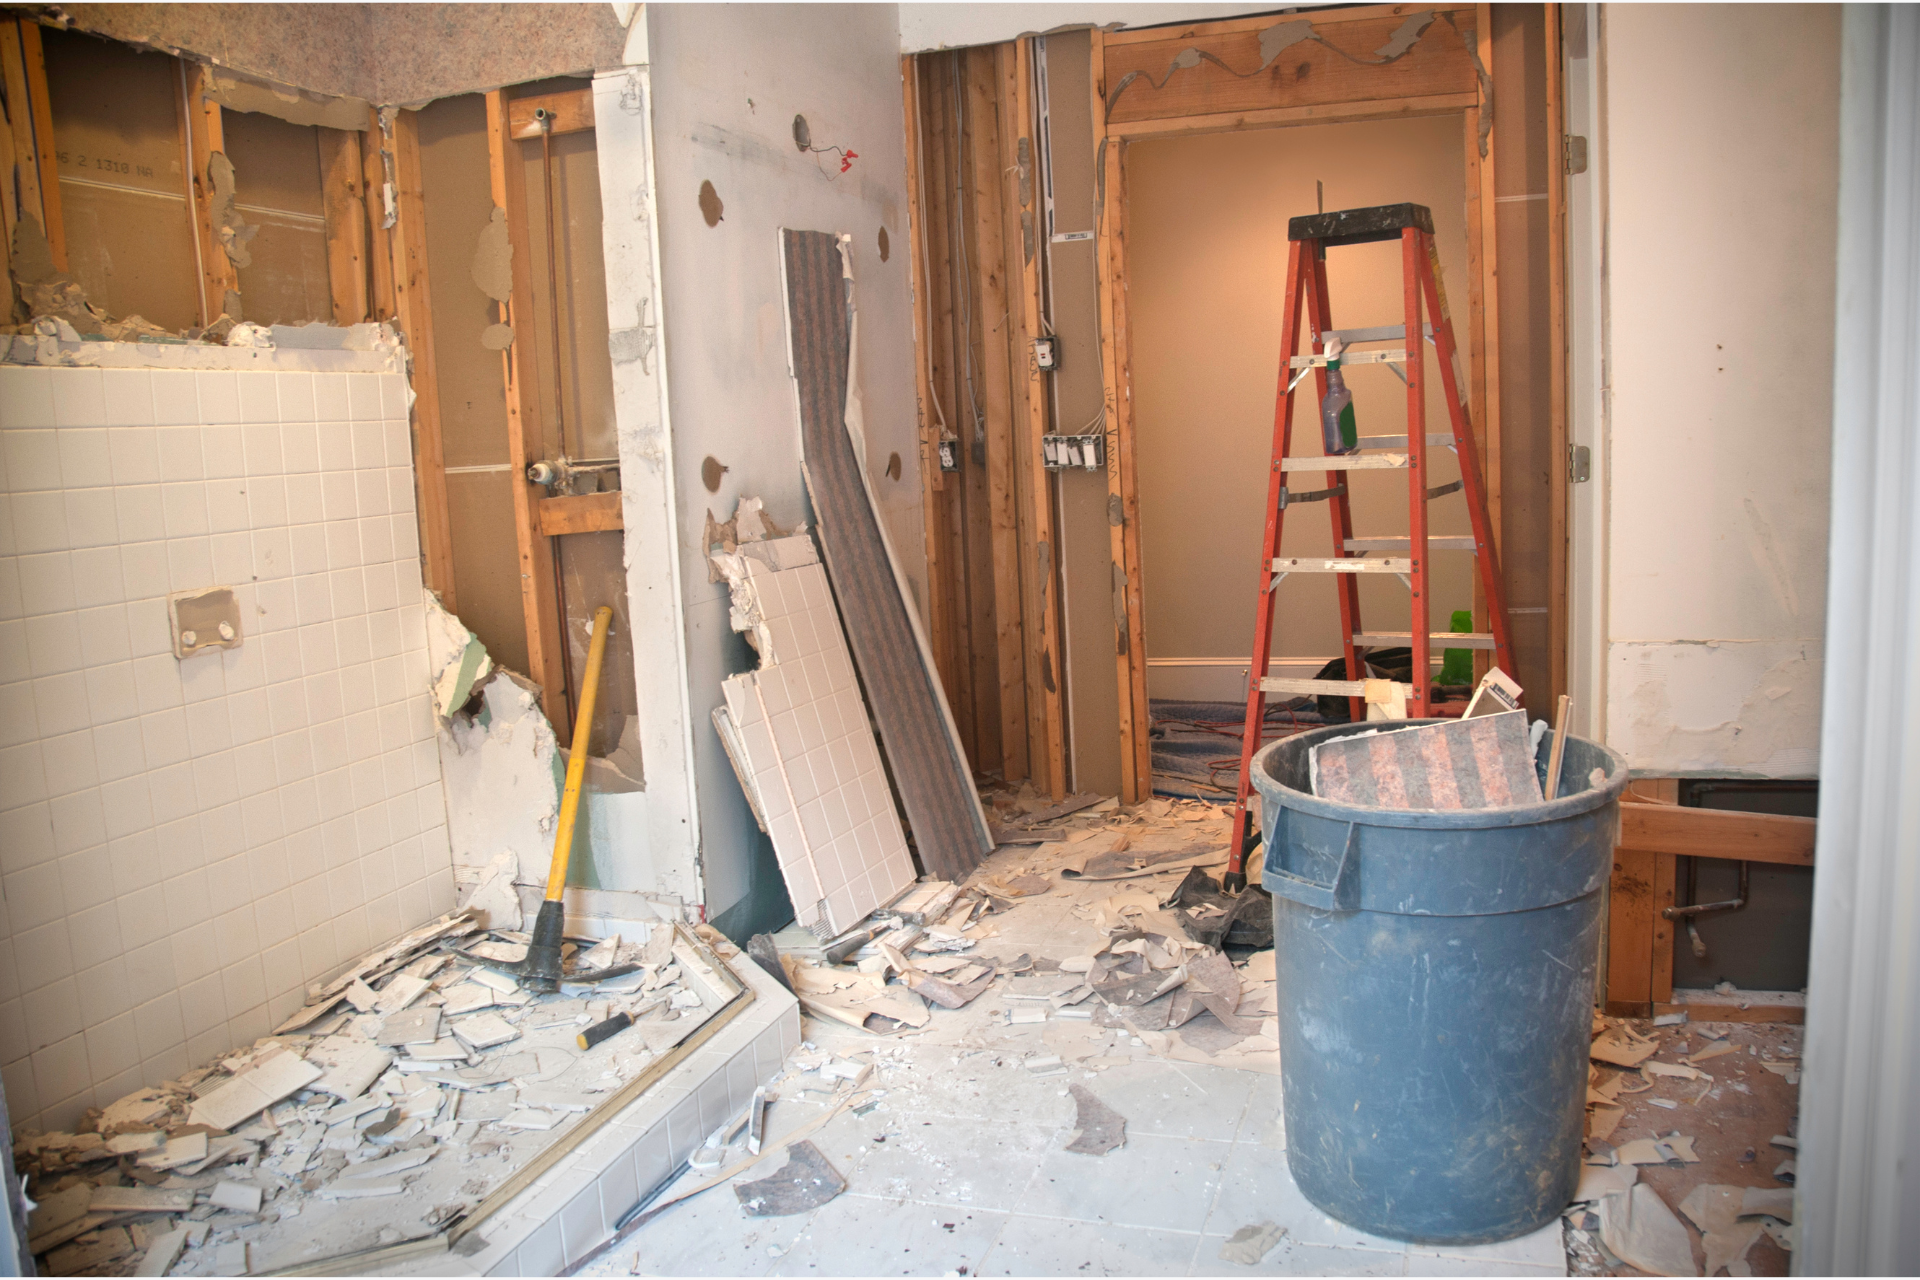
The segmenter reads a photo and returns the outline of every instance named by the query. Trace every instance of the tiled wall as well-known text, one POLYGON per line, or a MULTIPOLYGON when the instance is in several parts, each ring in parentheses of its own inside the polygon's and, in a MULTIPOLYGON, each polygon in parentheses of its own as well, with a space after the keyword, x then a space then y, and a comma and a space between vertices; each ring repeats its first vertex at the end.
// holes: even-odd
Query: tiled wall
MULTIPOLYGON (((0 894, 0 1072, 14 1123, 49 1128, 259 1036, 301 1003, 304 985, 371 946, 453 905, 445 813, 426 685, 425 641, 404 377, 398 374, 0 367, 0 894), (245 643, 178 661, 169 647, 167 592, 230 584, 241 598, 245 643)), ((295 367, 300 354, 275 354, 277 368, 295 367)))

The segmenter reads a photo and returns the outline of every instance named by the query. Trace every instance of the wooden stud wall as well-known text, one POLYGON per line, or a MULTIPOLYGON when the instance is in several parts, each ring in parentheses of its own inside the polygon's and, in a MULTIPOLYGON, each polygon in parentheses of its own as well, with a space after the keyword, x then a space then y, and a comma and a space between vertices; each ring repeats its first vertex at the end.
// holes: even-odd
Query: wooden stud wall
POLYGON ((1065 796, 1065 759, 1052 487, 1041 463, 1040 437, 1047 430, 1049 391, 1032 358, 1032 338, 1039 329, 1042 262, 1032 122, 1030 43, 1013 43, 903 58, 904 106, 910 126, 909 179, 922 470, 930 585, 927 615, 936 662, 973 768, 1065 796), (942 473, 938 446, 950 440, 960 469, 942 473))
POLYGON ((16 224, 22 216, 31 216, 41 224, 56 268, 67 269, 67 255, 44 59, 38 24, 30 19, 0 20, 0 81, 5 87, 6 117, 0 139, 7 152, 0 160, 8 179, 0 204, 5 210, 0 222, 10 252, 16 224))

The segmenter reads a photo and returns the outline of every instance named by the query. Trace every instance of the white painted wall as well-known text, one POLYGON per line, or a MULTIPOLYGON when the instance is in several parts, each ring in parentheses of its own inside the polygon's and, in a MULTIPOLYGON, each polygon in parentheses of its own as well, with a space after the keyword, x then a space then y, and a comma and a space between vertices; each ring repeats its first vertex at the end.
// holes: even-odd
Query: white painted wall
POLYGON ((1604 8, 1608 440, 1606 740, 1644 773, 1811 777, 1817 773, 1831 437, 1840 10, 1816 5, 1611 5, 1604 8))
MULTIPOLYGON (((710 721, 724 676, 752 667, 750 651, 728 625, 726 586, 709 582, 701 539, 705 513, 726 519, 742 496, 759 496, 782 527, 810 517, 802 487, 797 410, 787 364, 779 232, 782 227, 851 234, 860 320, 859 385, 864 404, 868 464, 889 532, 911 578, 917 601, 926 595, 918 465, 898 16, 895 5, 850 5, 655 5, 646 8, 666 431, 660 448, 673 525, 636 538, 632 470, 627 470, 630 592, 637 618, 644 598, 632 589, 636 555, 675 554, 684 619, 685 733, 692 746, 687 820, 709 920, 749 898, 762 903, 782 897, 770 847, 756 827, 710 721), (857 153, 844 173, 839 152, 799 152, 792 133, 795 114, 807 116, 814 146, 857 153), (718 224, 708 227, 700 208, 701 183, 710 181, 724 209, 718 224), (701 483, 702 462, 710 455, 728 469, 713 494, 701 483), (899 481, 883 475, 893 453, 902 459, 899 481), (877 240, 884 226, 891 251, 882 263, 877 240)), ((615 222, 634 223, 632 181, 617 189, 604 175, 636 159, 639 137, 616 132, 603 107, 599 135, 607 213, 610 271, 615 222)), ((633 306, 612 301, 618 327, 635 324, 633 306)), ((651 806, 658 776, 650 746, 646 762, 651 806)), ((627 407, 620 410, 626 456, 627 407)))
POLYGON ((86 344, 94 355, 122 362, 199 360, 203 369, 0 368, 0 873, 0 1069, 13 1122, 37 1128, 71 1128, 84 1112, 255 1040, 303 1003, 305 984, 454 904, 445 814, 430 706, 405 381, 399 373, 308 372, 316 361, 380 368, 380 355, 86 344), (171 648, 167 593, 232 585, 242 606, 242 647, 176 659, 171 648), (249 371, 210 368, 229 357, 249 371))

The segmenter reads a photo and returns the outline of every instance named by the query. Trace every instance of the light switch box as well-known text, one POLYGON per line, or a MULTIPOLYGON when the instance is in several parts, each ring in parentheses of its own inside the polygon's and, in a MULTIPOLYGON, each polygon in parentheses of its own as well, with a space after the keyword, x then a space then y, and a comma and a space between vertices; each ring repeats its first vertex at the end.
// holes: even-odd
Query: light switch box
POLYGON ((209 648, 238 648, 243 640, 238 602, 230 587, 216 587, 201 591, 174 594, 168 598, 175 656, 182 659, 209 648))

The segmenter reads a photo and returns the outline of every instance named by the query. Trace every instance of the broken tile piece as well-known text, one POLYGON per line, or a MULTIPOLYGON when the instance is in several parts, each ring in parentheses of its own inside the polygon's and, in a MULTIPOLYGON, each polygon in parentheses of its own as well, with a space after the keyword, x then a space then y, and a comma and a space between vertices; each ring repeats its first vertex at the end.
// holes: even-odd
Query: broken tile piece
POLYGON ((379 1046, 394 1047, 433 1043, 438 1038, 442 1011, 436 1006, 423 1006, 388 1015, 376 1040, 379 1046))
POLYGON ((208 1135, 204 1132, 199 1132, 169 1140, 164 1147, 139 1158, 137 1162, 141 1167, 159 1170, 166 1170, 197 1162, 206 1158, 208 1151, 208 1135))
POLYGON ((261 1205, 263 1193, 260 1187, 221 1179, 210 1192, 210 1202, 217 1207, 243 1213, 257 1213, 261 1205))
POLYGON ((1103 1102, 1089 1089, 1082 1085, 1069 1085, 1069 1092, 1076 1104, 1076 1132, 1065 1148, 1069 1152, 1098 1156, 1125 1144, 1126 1119, 1103 1102))
POLYGON ((489 1048, 517 1039, 521 1032, 496 1013, 482 1013, 462 1020, 452 1026, 453 1031, 462 1040, 477 1050, 489 1048))
POLYGON ((786 1216, 805 1212, 833 1200, 845 1189, 846 1183, 810 1141, 801 1140, 790 1145, 786 1164, 772 1176, 753 1182, 735 1185, 734 1190, 744 1213, 755 1217, 786 1216))
POLYGON ((256 1058, 247 1071, 195 1102, 189 1116, 190 1121, 225 1131, 233 1130, 250 1117, 319 1079, 323 1071, 289 1050, 277 1046, 256 1058))

